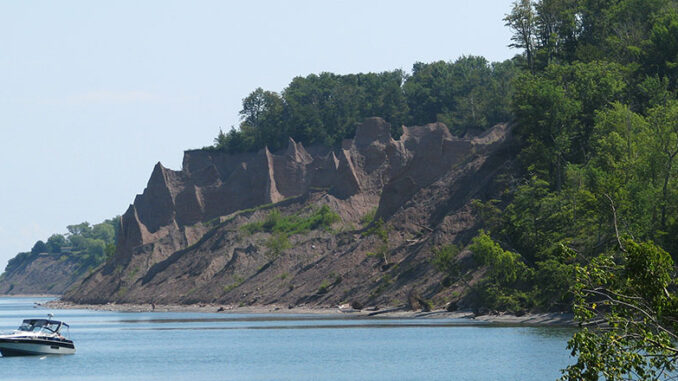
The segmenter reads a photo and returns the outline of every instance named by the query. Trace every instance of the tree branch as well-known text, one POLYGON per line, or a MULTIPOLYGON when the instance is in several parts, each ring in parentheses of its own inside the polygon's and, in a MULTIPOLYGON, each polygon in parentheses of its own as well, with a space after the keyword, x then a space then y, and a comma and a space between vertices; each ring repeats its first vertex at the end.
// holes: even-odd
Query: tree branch
POLYGON ((613 214, 613 221, 614 225, 615 233, 619 247, 623 252, 627 252, 626 251, 621 242, 621 241, 618 228, 616 211, 613 200, 612 199, 606 192, 605 194, 604 194, 609 201, 613 214))

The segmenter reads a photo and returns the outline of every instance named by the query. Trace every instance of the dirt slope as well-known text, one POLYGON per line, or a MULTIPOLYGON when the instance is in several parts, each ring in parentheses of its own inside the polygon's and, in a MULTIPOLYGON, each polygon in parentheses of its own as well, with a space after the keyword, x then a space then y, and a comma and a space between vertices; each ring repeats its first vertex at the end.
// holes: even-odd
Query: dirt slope
POLYGON ((92 269, 91 265, 78 256, 71 253, 40 253, 33 254, 29 252, 20 254, 12 260, 0 277, 0 294, 14 295, 63 294, 67 289, 83 280, 92 269))

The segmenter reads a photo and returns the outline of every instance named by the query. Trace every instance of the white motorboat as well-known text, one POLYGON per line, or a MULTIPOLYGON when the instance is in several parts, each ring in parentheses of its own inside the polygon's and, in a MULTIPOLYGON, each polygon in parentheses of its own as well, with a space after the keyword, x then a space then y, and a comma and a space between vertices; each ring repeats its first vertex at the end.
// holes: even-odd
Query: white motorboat
POLYGON ((68 331, 69 325, 60 321, 52 320, 53 315, 49 314, 47 319, 25 319, 20 327, 11 334, 5 335, 0 335, 0 352, 4 357, 13 356, 60 354, 75 354, 75 347, 73 341, 63 335, 63 330, 68 337, 68 331))

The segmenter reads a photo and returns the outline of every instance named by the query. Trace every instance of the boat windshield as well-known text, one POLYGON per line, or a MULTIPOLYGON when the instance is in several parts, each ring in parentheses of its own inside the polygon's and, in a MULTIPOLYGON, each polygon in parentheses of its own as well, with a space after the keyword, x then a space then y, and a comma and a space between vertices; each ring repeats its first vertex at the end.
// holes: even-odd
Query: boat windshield
POLYGON ((40 320, 25 320, 19 328, 18 331, 31 332, 37 332, 44 331, 48 333, 57 333, 60 327, 60 322, 56 321, 40 320))

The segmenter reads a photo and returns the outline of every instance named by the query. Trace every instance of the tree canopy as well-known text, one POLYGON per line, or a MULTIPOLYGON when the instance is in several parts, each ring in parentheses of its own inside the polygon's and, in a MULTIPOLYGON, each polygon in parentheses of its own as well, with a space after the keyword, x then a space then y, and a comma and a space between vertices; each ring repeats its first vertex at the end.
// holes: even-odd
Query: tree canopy
MULTIPOLYGON (((487 284, 530 309, 547 301, 535 297, 549 279, 567 279, 568 286, 550 295, 550 299, 569 300, 579 320, 590 327, 576 334, 569 345, 579 361, 565 371, 565 379, 654 379, 675 367, 676 356, 675 261, 678 250, 678 173, 675 160, 678 150, 676 61, 678 0, 543 0, 539 1, 519 0, 504 20, 514 33, 512 46, 522 48, 522 72, 515 83, 512 104, 520 146, 518 173, 506 182, 508 191, 491 205, 479 203, 478 211, 497 209, 493 219, 484 217, 490 236, 504 247, 514 249, 539 276, 517 284, 487 284)), ((487 296, 485 305, 496 300, 487 296)))
POLYGON ((491 64, 483 57, 469 56, 460 58, 454 62, 414 63, 411 75, 399 70, 378 73, 367 73, 340 75, 330 73, 312 74, 305 77, 297 77, 280 93, 257 88, 243 100, 240 125, 226 132, 220 132, 212 148, 229 153, 253 151, 268 147, 272 152, 284 147, 289 137, 306 145, 322 144, 332 147, 340 146, 342 140, 354 136, 356 126, 367 117, 378 116, 385 118, 391 125, 393 137, 398 137, 402 125, 421 125, 438 121, 443 122, 457 135, 463 135, 470 129, 481 131, 495 124, 510 119, 510 104, 511 80, 519 70, 512 61, 491 64))
MULTIPOLYGON (((677 71, 678 33, 678 1, 674 0, 517 0, 504 20, 514 34, 509 45, 523 50, 512 62, 519 70, 510 84, 510 113, 519 150, 514 173, 499 180, 502 191, 498 199, 474 202, 475 211, 484 228, 468 245, 477 266, 485 269, 485 278, 470 286, 465 303, 475 309, 483 308, 515 312, 573 309, 578 320, 588 327, 575 335, 569 345, 578 362, 565 371, 564 379, 654 379, 675 368, 678 350, 676 346, 676 271, 674 264, 678 256, 678 94, 677 71)), ((465 268, 443 249, 436 249, 433 264, 447 275, 445 280, 465 284, 465 268)), ((440 93, 430 92, 422 106, 441 98, 440 93)), ((410 104, 410 111, 426 109, 410 104)))

